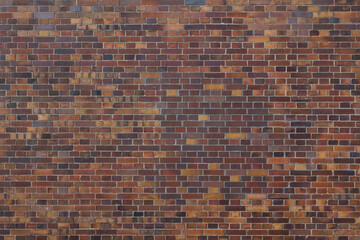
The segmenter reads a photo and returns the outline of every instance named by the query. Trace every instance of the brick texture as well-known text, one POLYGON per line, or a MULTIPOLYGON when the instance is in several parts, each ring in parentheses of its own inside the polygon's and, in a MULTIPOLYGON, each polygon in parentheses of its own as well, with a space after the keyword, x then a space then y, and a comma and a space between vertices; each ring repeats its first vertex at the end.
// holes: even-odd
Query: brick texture
POLYGON ((360 233, 360 0, 0 0, 0 240, 320 240, 359 240, 360 233))

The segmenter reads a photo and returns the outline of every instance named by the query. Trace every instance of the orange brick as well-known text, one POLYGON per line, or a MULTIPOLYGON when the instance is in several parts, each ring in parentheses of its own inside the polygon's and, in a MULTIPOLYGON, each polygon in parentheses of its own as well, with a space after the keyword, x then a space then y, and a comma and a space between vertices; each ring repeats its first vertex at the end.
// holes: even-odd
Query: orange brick
POLYGON ((242 133, 227 133, 226 136, 226 138, 233 139, 237 138, 242 139, 244 139, 246 136, 246 134, 242 133))
POLYGON ((240 181, 241 179, 241 177, 239 176, 230 176, 231 181, 240 181))
POLYGON ((177 90, 167 90, 167 96, 177 96, 178 94, 177 90))
POLYGON ((205 87, 206 90, 223 90, 225 88, 223 84, 206 84, 205 87))
POLYGON ((145 43, 136 43, 136 48, 146 48, 147 44, 145 43))
POLYGON ((247 170, 247 175, 266 175, 268 174, 267 170, 247 170))
POLYGON ((199 170, 182 170, 182 175, 201 175, 201 172, 203 171, 199 170))
POLYGON ((240 90, 232 90, 232 95, 235 96, 242 96, 242 91, 240 90))
POLYGON ((203 121, 205 121, 209 119, 209 116, 207 115, 198 115, 198 120, 203 121))

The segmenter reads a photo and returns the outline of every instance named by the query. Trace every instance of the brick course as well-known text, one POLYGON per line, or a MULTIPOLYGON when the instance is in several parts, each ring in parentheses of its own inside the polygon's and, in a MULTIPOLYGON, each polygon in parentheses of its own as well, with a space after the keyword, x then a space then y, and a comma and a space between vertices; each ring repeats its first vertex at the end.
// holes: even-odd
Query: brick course
POLYGON ((76 0, 0 0, 0 240, 110 240, 326 240, 358 240, 360 235, 360 123, 360 0, 76 0))

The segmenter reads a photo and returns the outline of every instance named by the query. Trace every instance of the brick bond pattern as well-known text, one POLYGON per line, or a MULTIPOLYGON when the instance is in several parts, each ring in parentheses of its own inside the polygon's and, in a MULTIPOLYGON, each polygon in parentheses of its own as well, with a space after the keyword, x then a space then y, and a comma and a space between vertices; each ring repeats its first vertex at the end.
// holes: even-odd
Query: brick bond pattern
POLYGON ((360 234, 360 114, 360 0, 0 0, 0 240, 82 239, 165 240, 258 240, 262 239, 301 240, 356 240, 360 234))

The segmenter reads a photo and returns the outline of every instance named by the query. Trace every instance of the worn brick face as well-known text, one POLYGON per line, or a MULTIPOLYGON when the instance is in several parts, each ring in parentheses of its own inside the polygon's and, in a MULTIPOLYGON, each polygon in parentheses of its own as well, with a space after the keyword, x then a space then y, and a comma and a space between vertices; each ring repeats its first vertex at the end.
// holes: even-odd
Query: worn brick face
POLYGON ((0 0, 0 240, 213 240, 359 240, 360 232, 360 116, 360 0, 106 0, 0 0))

